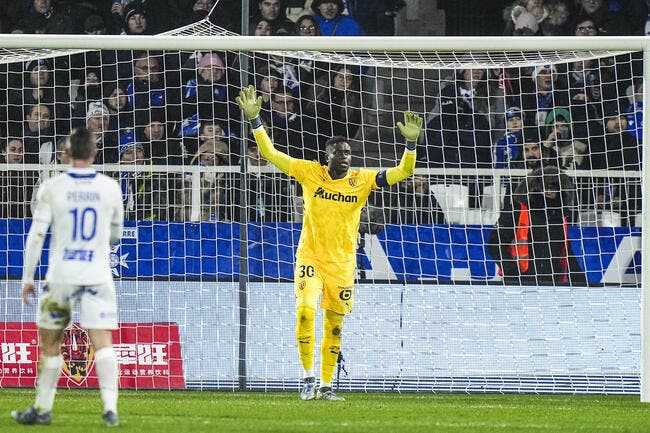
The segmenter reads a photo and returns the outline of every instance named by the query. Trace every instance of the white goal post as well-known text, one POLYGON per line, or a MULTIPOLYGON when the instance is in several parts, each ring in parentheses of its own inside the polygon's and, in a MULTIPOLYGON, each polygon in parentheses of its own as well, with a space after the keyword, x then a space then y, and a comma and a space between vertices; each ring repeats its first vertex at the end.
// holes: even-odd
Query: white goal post
MULTIPOLYGON (((530 367, 533 371, 524 375, 526 379, 511 379, 522 373, 518 370, 520 353, 514 354, 508 361, 513 363, 513 369, 505 373, 503 378, 494 379, 488 360, 478 360, 476 370, 470 365, 474 360, 460 347, 458 353, 448 354, 446 346, 461 347, 466 340, 475 343, 483 337, 484 323, 475 324, 474 328, 468 327, 460 332, 476 331, 476 335, 466 338, 464 334, 458 337, 447 338, 444 330, 437 333, 438 328, 447 330, 451 329, 450 323, 460 327, 465 319, 491 320, 499 316, 501 308, 514 307, 518 312, 516 316, 519 324, 526 324, 527 310, 536 302, 548 302, 546 296, 553 297, 558 306, 564 302, 575 305, 588 301, 597 311, 591 319, 608 310, 607 299, 597 300, 598 295, 606 295, 606 282, 590 292, 590 288, 581 287, 574 290, 570 287, 537 287, 530 290, 523 286, 511 289, 500 287, 499 293, 483 290, 487 287, 496 287, 474 281, 456 286, 453 282, 436 286, 430 291, 425 290, 426 282, 420 281, 410 282, 406 276, 408 272, 404 271, 401 280, 391 269, 382 277, 376 277, 376 281, 365 281, 360 284, 359 295, 363 316, 360 321, 370 321, 370 315, 393 314, 392 320, 400 323, 410 317, 409 311, 392 311, 391 306, 399 301, 400 297, 411 297, 408 305, 416 308, 430 302, 430 309, 422 311, 424 316, 436 308, 445 309, 458 308, 453 318, 434 317, 431 322, 426 321, 427 317, 416 317, 413 322, 419 325, 425 334, 428 330, 436 337, 432 340, 416 332, 402 337, 401 344, 411 348, 414 355, 402 356, 399 366, 391 365, 391 360, 382 360, 372 367, 367 365, 375 362, 371 357, 372 345, 371 340, 382 333, 366 327, 382 327, 382 321, 374 317, 372 323, 360 323, 353 329, 361 331, 355 335, 347 335, 353 344, 369 344, 361 350, 348 349, 357 359, 361 375, 350 379, 345 386, 354 390, 439 391, 481 391, 481 381, 485 382, 484 391, 510 392, 522 390, 526 392, 621 392, 626 393, 636 389, 634 384, 628 385, 636 380, 636 373, 640 374, 640 398, 642 402, 650 402, 650 272, 642 272, 637 287, 617 298, 613 309, 620 307, 628 311, 634 311, 634 301, 640 299, 640 372, 630 371, 628 358, 625 368, 613 371, 612 375, 621 378, 611 388, 597 381, 594 385, 590 375, 609 377, 607 369, 614 364, 607 364, 598 371, 591 371, 589 367, 576 362, 576 377, 565 378, 571 374, 558 367, 560 379, 554 379, 555 366, 562 364, 562 351, 548 356, 549 360, 539 371, 535 370, 540 364, 523 362, 526 368, 530 367), (423 379, 409 374, 399 375, 424 359, 444 359, 449 365, 427 369, 412 369, 427 376, 423 379), (476 380, 458 381, 451 372, 456 366, 455 362, 463 364, 461 376, 476 375, 476 380), (418 347, 420 339, 425 344, 438 343, 441 347, 431 348, 418 347), (383 368, 396 374, 386 373, 388 377, 374 377, 383 368), (507 304, 511 296, 519 301, 507 304), (495 310, 484 314, 483 308, 495 310), (480 307, 471 303, 480 300, 480 307), (635 289, 640 286, 639 298, 635 289), (391 287, 395 280, 400 280, 396 285, 391 287), (363 296, 368 296, 364 304, 362 300, 363 296), (478 371, 486 372, 482 376, 478 371), (513 380, 511 387, 508 380, 513 380)), ((467 68, 485 68, 528 67, 533 68, 545 65, 564 64, 577 60, 613 57, 633 52, 642 52, 643 124, 647 121, 647 108, 650 104, 650 39, 643 37, 487 37, 482 38, 464 37, 344 37, 327 38, 291 37, 243 37, 224 32, 212 31, 209 23, 200 23, 172 34, 149 36, 108 36, 42 35, 0 35, 0 63, 24 62, 33 59, 45 58, 82 53, 88 50, 135 50, 205 52, 232 52, 237 53, 264 52, 284 58, 304 58, 312 61, 356 65, 360 68, 388 68, 387 75, 382 77, 387 82, 393 79, 393 68, 407 71, 404 76, 409 77, 412 71, 437 71, 454 71, 467 68)), ((196 281, 189 278, 185 281, 188 287, 196 287, 199 298, 205 296, 206 304, 216 306, 215 315, 223 316, 223 320, 232 325, 230 330, 200 329, 191 329, 188 323, 180 332, 205 334, 206 341, 212 343, 236 340, 238 344, 228 348, 230 352, 225 356, 219 356, 215 362, 228 363, 224 358, 230 357, 232 364, 223 368, 230 373, 220 374, 216 379, 207 377, 205 370, 214 359, 207 355, 199 360, 184 360, 189 366, 197 371, 188 382, 194 382, 198 388, 236 388, 243 383, 242 375, 248 376, 248 382, 255 389, 294 389, 296 381, 292 379, 292 370, 282 368, 281 374, 273 370, 276 365, 264 365, 264 361, 271 362, 284 362, 289 358, 292 369, 295 365, 295 343, 285 336, 292 327, 291 285, 278 273, 273 273, 273 282, 266 281, 267 275, 263 274, 256 281, 247 281, 246 288, 242 288, 242 282, 249 277, 234 278, 214 293, 207 289, 208 281, 213 282, 219 280, 216 276, 204 282, 200 270, 196 281), (241 341, 242 333, 250 332, 259 346, 252 348, 241 341), (283 355, 270 355, 266 352, 282 349, 283 355), (235 307, 225 308, 221 302, 232 302, 235 307), (253 367, 247 363, 253 357, 258 361, 253 367), (280 338, 274 335, 274 331, 282 331, 284 336, 280 338), (281 321, 280 325, 270 324, 275 320, 281 321), (205 383, 215 381, 215 387, 205 383), (224 386, 220 383, 233 384, 224 386)), ((123 290, 127 299, 132 299, 138 290, 142 290, 144 300, 138 300, 126 317, 126 322, 136 322, 142 318, 136 310, 141 301, 146 312, 147 322, 156 322, 155 310, 159 303, 170 311, 179 309, 169 300, 160 301, 156 296, 156 287, 145 278, 141 280, 136 277, 133 281, 125 280, 123 290)), ((169 166, 153 167, 153 172, 166 172, 184 175, 191 171, 188 192, 191 216, 187 220, 187 226, 198 221, 201 213, 200 196, 201 175, 208 173, 238 173, 237 167, 211 169, 202 166, 189 168, 169 166)), ((492 167, 473 169, 437 167, 418 167, 415 174, 444 178, 464 177, 470 172, 472 176, 490 178, 485 183, 500 189, 500 182, 523 174, 516 171, 503 171, 492 167)), ((574 169, 569 172, 577 177, 594 178, 599 176, 622 184, 640 182, 640 198, 650 191, 650 178, 645 174, 646 168, 642 166, 641 173, 627 172, 623 170, 603 171, 574 169)), ((21 311, 15 292, 17 286, 6 270, 5 298, 3 309, 5 316, 0 321, 32 321, 29 311, 21 311)), ((541 324, 538 331, 553 333, 552 339, 565 340, 562 344, 583 344, 589 337, 579 336, 575 339, 553 329, 553 323, 562 324, 562 316, 558 313, 557 322, 541 324)), ((460 224, 464 226, 493 224, 503 204, 496 204, 495 214, 486 219, 484 214, 479 220, 469 220, 465 214, 460 220, 450 220, 446 209, 444 223, 449 225, 460 224)), ((189 299, 181 283, 169 277, 169 298, 176 296, 185 297, 186 308, 202 309, 202 305, 195 299, 189 299)), ((485 336, 497 340, 494 351, 513 347, 517 350, 525 346, 535 349, 535 337, 531 337, 524 345, 511 344, 495 333, 485 336)), ((368 157, 373 162, 364 164, 371 167, 388 167, 393 155, 384 156, 380 151, 368 157)), ((640 227, 650 226, 650 213, 648 200, 641 200, 640 227)), ((363 101, 375 99, 380 92, 383 97, 392 98, 391 89, 374 89, 370 86, 363 101)), ((245 273, 248 265, 246 253, 233 254, 233 262, 239 261, 241 273, 245 273)), ((104 169, 108 171, 120 171, 137 173, 142 169, 109 164, 104 169)), ((370 101, 369 105, 378 113, 376 122, 393 118, 395 112, 385 113, 370 101)), ((497 324, 489 332, 497 332, 502 329, 506 337, 519 338, 517 334, 507 334, 508 320, 497 324)), ((381 245, 376 236, 369 238, 367 247, 388 250, 384 238, 381 245)), ((641 249, 643 253, 650 251, 650 234, 641 232, 641 249)), ((641 254, 641 270, 650 270, 650 254, 641 254)), ((625 330, 625 336, 608 336, 612 339, 619 337, 632 341, 635 337, 635 330, 625 330)), ((383 260, 388 264, 391 255, 381 250, 374 267, 383 260)), ((642 146, 642 162, 650 161, 650 146, 642 146)), ((203 355, 198 340, 191 340, 190 350, 203 355)), ((649 143, 650 133, 647 127, 642 129, 641 142, 649 143)), ((292 266, 278 258, 277 268, 292 266)), ((207 321, 207 327, 216 326, 217 319, 207 321)), ((0 167, 0 171, 14 170, 17 166, 0 167)), ((293 209, 300 206, 299 199, 289 205, 293 209)), ((530 320, 542 319, 542 314, 529 316, 530 320)), ((613 355, 606 361, 614 363, 619 359, 613 355)), ((38 166, 22 165, 21 169, 38 168, 38 166)), ((273 169, 269 168, 261 171, 277 174, 273 169)), ((409 93, 394 97, 408 99, 409 93)), ((295 224, 298 220, 289 218, 284 220, 295 224)), ((618 274, 625 275, 625 269, 618 269, 618 274)), ((432 249, 436 239, 428 240, 432 249)), ((172 251, 173 246, 167 245, 162 248, 172 251)), ((570 333, 570 325, 561 331, 570 333)), ((254 76, 255 71, 241 71, 254 76)), ((276 230, 279 238, 284 228, 276 230)), ((401 262, 406 262, 409 257, 400 257, 401 262)), ((390 332, 407 332, 402 328, 390 332)), ((418 243, 422 242, 419 238, 411 242, 418 243)), ((393 356, 393 352, 387 352, 387 357, 393 356)), ((481 350, 483 346, 479 345, 474 349, 481 350)), ((216 262, 217 251, 208 253, 215 255, 216 262)), ((360 131, 356 137, 364 137, 360 131)), ((344 342, 343 354, 347 353, 344 342)), ((250 169, 244 165, 243 172, 250 169)), ((191 253, 201 255, 203 251, 191 253)), ((544 336, 538 335, 539 339, 544 340, 544 336)), ((381 80, 375 80, 374 87, 381 80)), ((167 317, 178 316, 170 313, 167 317)), ((366 119, 359 121, 365 125, 366 119)), ((248 248, 258 248, 257 244, 248 248)), ((7 270, 12 265, 5 264, 7 270)), ((601 329, 594 327, 596 333, 601 329)), ((427 83, 423 80, 422 88, 427 83)), ((241 129, 246 132, 246 125, 241 129)), ((451 269, 452 278, 455 271, 451 269)), ((410 106, 407 101, 404 106, 410 106)), ((244 236, 243 241, 249 240, 244 236)))

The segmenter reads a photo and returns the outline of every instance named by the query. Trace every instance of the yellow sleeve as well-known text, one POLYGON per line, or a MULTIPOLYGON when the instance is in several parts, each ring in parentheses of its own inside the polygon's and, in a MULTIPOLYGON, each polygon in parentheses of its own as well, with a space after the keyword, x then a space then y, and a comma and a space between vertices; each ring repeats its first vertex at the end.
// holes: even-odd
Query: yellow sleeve
POLYGON ((273 164, 279 169, 286 174, 289 174, 290 166, 293 158, 286 154, 276 149, 273 144, 264 127, 260 127, 253 130, 254 137, 259 149, 261 155, 273 164))
POLYGON ((416 152, 414 151, 405 150, 398 166, 391 168, 386 171, 386 180, 390 186, 391 185, 395 184, 407 178, 414 173, 414 171, 416 160, 416 152))

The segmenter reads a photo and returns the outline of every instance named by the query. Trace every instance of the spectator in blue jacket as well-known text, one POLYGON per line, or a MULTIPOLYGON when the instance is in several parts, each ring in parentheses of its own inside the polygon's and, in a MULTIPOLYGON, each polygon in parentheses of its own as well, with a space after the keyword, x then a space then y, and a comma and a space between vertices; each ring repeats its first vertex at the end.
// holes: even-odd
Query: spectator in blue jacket
POLYGON ((523 140, 522 131, 523 125, 521 109, 518 107, 510 107, 506 113, 506 126, 507 130, 505 134, 496 142, 494 150, 494 162, 495 168, 509 168, 512 161, 516 160, 522 152, 523 140))
POLYGON ((364 36, 365 32, 357 22, 352 18, 343 14, 345 7, 343 0, 313 0, 311 7, 314 13, 314 17, 320 28, 323 36, 364 36))
POLYGON ((153 107, 165 107, 168 119, 173 121, 180 120, 180 103, 181 97, 179 88, 174 86, 167 86, 161 57, 150 52, 144 51, 139 51, 134 53, 133 58, 133 78, 127 82, 125 88, 130 107, 134 109, 136 113, 146 110, 153 107))

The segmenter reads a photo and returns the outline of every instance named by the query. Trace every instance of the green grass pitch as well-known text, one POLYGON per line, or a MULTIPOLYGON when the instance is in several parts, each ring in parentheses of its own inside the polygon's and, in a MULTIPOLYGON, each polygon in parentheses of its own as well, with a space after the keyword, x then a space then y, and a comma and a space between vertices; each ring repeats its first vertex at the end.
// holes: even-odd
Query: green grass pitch
MULTIPOLYGON (((346 402, 300 401, 297 393, 258 393, 179 391, 124 391, 120 395, 119 407, 122 425, 116 430, 122 432, 185 433, 214 432, 284 432, 335 433, 339 432, 382 433, 461 432, 465 433, 554 432, 626 432, 635 433, 650 432, 650 404, 641 404, 637 396, 574 395, 495 395, 437 394, 375 394, 345 393, 346 402)), ((11 409, 27 407, 33 402, 34 390, 6 388, 0 390, 0 432, 41 431, 51 433, 87 433, 108 431, 100 417, 101 407, 98 390, 58 390, 51 426, 19 426, 9 416, 11 409)))

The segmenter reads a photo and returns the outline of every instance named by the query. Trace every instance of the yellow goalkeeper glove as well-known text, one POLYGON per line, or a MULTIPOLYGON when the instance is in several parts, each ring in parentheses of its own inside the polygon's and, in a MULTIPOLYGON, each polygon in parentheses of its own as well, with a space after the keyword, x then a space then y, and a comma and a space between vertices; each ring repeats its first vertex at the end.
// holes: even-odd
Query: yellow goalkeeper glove
POLYGON ((261 109, 262 103, 262 96, 256 97, 254 88, 251 84, 246 88, 242 89, 239 95, 235 100, 246 116, 251 120, 257 118, 261 109))
POLYGON ((397 125, 401 133, 408 142, 417 142, 423 123, 423 119, 415 113, 407 110, 404 114, 404 123, 400 122, 397 122, 397 125))

